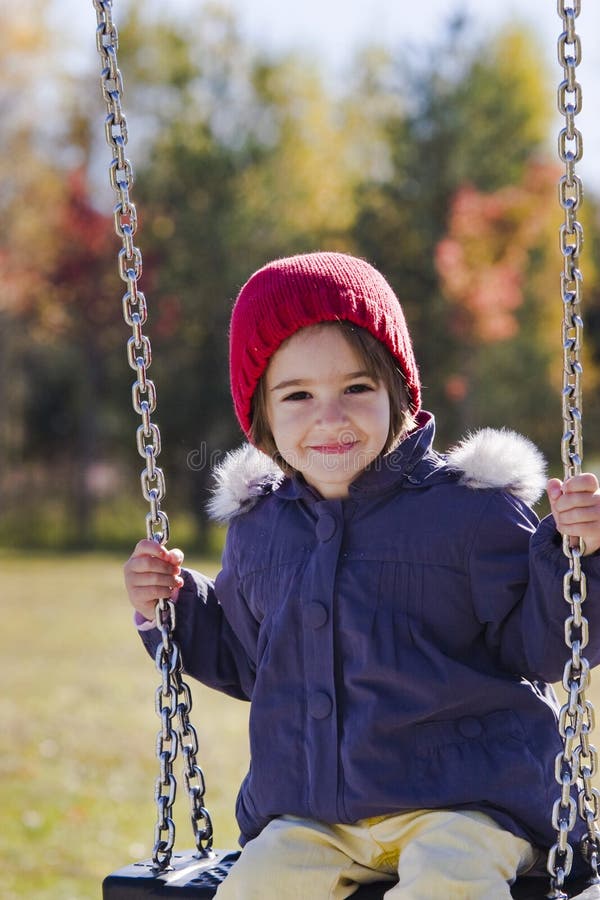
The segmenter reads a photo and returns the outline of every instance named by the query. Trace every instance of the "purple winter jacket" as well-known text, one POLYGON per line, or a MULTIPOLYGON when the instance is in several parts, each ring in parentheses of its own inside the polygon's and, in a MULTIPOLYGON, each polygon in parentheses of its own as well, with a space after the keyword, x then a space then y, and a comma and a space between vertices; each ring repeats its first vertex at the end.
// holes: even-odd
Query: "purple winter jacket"
MULTIPOLYGON (((178 600, 176 634, 186 672, 208 685, 251 702, 250 726, 251 766, 239 792, 236 812, 243 843, 256 836, 271 818, 286 814, 342 823, 424 807, 483 810, 505 828, 544 847, 554 842, 550 811, 559 791, 554 775, 555 757, 562 747, 557 732, 557 702, 547 682, 561 679, 565 663, 563 577, 567 562, 551 516, 540 522, 527 504, 538 498, 544 483, 543 462, 534 446, 517 434, 486 429, 443 458, 432 449, 434 418, 422 413, 419 429, 352 483, 348 500, 324 500, 301 480, 276 475, 269 460, 256 450, 238 451, 220 472, 221 494, 214 507, 230 519, 222 569, 215 582, 189 571, 178 600)), ((584 653, 593 666, 600 660, 600 616, 591 601, 584 606, 592 638, 584 653)), ((589 597, 598 592, 600 553, 585 559, 589 597)), ((160 641, 155 628, 141 634, 151 654, 160 641)))

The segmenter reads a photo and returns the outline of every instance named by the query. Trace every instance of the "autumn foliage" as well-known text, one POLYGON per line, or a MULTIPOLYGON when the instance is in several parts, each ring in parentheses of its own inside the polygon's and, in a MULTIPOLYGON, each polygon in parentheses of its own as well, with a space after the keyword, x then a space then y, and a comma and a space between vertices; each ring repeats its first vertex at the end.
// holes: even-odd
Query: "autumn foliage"
POLYGON ((558 175, 557 166, 535 162, 528 164, 520 184, 506 186, 489 193, 480 191, 470 184, 461 185, 453 198, 449 210, 447 233, 436 246, 435 260, 441 287, 452 309, 451 324, 456 335, 469 344, 486 344, 513 338, 519 331, 517 312, 523 305, 531 251, 547 237, 549 221, 556 215, 555 191, 558 175))
MULTIPOLYGON (((440 448, 478 425, 507 425, 530 434, 550 456, 557 445, 560 335, 557 168, 548 158, 549 84, 531 35, 513 29, 478 44, 464 24, 455 23, 418 58, 373 47, 356 57, 344 91, 332 91, 315 64, 291 53, 277 57, 248 46, 227 9, 202 4, 185 25, 142 18, 134 7, 120 27, 119 59, 124 75, 139 227, 136 239, 145 260, 141 286, 148 299, 150 336, 169 501, 200 541, 212 461, 242 439, 231 409, 227 376, 227 326, 233 297, 250 272, 272 257, 318 249, 348 251, 371 260, 390 279, 405 309, 422 375, 425 404, 436 413, 440 448)), ((125 343, 130 333, 123 321, 115 230, 93 30, 89 42, 89 67, 76 79, 66 71, 59 33, 53 34, 44 0, 24 0, 14 15, 0 11, 5 50, 0 60, 0 108, 3 114, 0 166, 0 544, 128 544, 144 529, 135 435, 125 343), (59 107, 50 114, 44 106, 53 95, 59 107)), ((585 259, 587 316, 600 322, 598 292, 591 251, 585 259)), ((600 362, 599 329, 589 329, 585 382, 592 385, 600 362)), ((593 197, 585 203, 587 247, 600 245, 593 197)), ((587 442, 600 446, 600 427, 589 408, 587 442)))

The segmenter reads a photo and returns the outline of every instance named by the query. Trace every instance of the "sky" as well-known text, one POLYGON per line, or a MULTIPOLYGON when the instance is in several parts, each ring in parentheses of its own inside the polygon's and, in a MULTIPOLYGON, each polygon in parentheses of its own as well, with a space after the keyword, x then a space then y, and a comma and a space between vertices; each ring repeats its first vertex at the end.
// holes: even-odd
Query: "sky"
MULTIPOLYGON (((366 44, 378 43, 401 52, 418 52, 421 44, 430 42, 452 15, 459 10, 469 14, 478 32, 484 35, 504 24, 511 16, 528 23, 538 36, 547 63, 556 74, 557 84, 562 71, 557 60, 556 47, 560 26, 556 0, 431 0, 416 3, 405 0, 300 0, 221 0, 222 4, 234 9, 243 32, 253 44, 277 51, 295 48, 307 52, 320 61, 332 83, 343 81, 350 60, 357 49, 366 44)), ((577 170, 596 193, 600 193, 600 77, 600 0, 581 0, 582 11, 577 20, 577 28, 582 40, 583 58, 577 72, 583 94, 583 108, 576 121, 583 134, 584 157, 577 170)), ((72 36, 81 52, 95 52, 93 41, 95 18, 91 0, 56 0, 66 32, 72 36)), ((169 14, 182 16, 200 4, 203 0, 168 0, 167 5, 157 0, 146 0, 145 8, 168 10, 169 14)), ((120 12, 133 0, 113 0, 113 14, 118 25, 120 12)), ((560 123, 556 113, 556 133, 560 123)))

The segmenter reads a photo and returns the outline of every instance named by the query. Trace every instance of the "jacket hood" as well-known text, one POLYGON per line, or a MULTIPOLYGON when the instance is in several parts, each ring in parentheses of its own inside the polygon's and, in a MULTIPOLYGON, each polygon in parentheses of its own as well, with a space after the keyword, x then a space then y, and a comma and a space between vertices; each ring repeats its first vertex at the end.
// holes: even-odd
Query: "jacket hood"
MULTIPOLYGON (((543 455, 531 441, 518 433, 507 429, 485 428, 469 434, 442 458, 448 470, 457 474, 459 483, 473 489, 496 489, 505 491, 531 505, 538 501, 544 491, 546 480, 546 464, 543 455)), ((245 444, 226 455, 225 459, 214 469, 215 487, 208 505, 209 514, 214 521, 226 523, 239 514, 249 511, 260 497, 277 489, 286 476, 271 458, 250 444, 245 444)))
POLYGON ((240 447, 228 453, 221 463, 217 465, 213 473, 215 484, 212 496, 208 504, 209 516, 215 521, 225 523, 237 515, 248 511, 262 495, 275 489, 285 477, 284 473, 271 458, 249 443, 245 443, 240 447))

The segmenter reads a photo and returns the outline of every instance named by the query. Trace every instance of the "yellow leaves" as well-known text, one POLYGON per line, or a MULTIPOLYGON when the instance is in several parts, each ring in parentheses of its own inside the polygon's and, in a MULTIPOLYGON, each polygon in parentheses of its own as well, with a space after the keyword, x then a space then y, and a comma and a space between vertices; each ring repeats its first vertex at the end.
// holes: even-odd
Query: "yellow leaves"
POLYGON ((492 47, 491 63, 495 68, 500 81, 514 94, 513 101, 518 103, 520 97, 523 114, 520 125, 522 137, 534 145, 542 143, 546 139, 550 112, 556 107, 551 87, 552 81, 544 65, 545 53, 537 38, 528 27, 522 26, 509 26, 501 30, 492 47))
POLYGON ((48 46, 50 35, 48 31, 44 26, 44 8, 48 5, 40 0, 24 0, 18 4, 6 4, 6 8, 0 11, 0 25, 2 29, 3 43, 3 52, 2 56, 5 62, 10 56, 36 57, 42 48, 48 46))
POLYGON ((277 97, 277 107, 274 111, 273 148, 240 174, 240 194, 249 213, 264 225, 270 223, 287 235, 306 236, 307 241, 326 234, 341 234, 351 227, 355 212, 352 187, 352 175, 345 132, 335 118, 335 112, 318 75, 307 71, 292 59, 263 76, 262 88, 269 97, 277 97))

